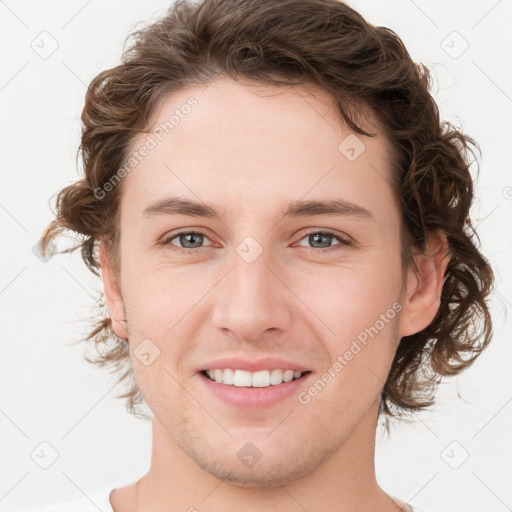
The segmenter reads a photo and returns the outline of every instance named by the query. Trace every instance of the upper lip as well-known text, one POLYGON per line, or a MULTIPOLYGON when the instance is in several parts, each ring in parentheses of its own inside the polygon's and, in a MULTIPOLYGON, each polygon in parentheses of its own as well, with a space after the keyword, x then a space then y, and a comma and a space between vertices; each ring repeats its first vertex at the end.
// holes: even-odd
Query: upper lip
POLYGON ((256 359, 246 359, 239 357, 224 357, 219 359, 213 360, 204 364, 199 370, 200 371, 211 369, 224 369, 228 368, 233 369, 238 369, 253 372, 264 370, 280 369, 305 372, 310 370, 299 363, 274 357, 263 357, 256 359))

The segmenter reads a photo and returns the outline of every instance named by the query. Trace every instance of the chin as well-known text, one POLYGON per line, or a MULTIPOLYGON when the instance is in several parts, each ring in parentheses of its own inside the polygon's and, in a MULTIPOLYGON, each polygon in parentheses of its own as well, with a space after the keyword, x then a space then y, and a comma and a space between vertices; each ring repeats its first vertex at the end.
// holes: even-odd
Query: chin
POLYGON ((200 466, 211 475, 220 480, 228 482, 236 486, 246 488, 266 488, 280 487, 307 475, 311 472, 311 468, 301 468, 296 467, 284 469, 276 466, 245 469, 241 469, 233 464, 220 467, 216 464, 212 466, 208 464, 204 464, 200 466))
POLYGON ((229 451, 234 454, 230 456, 225 450, 221 453, 215 453, 209 450, 199 453, 196 449, 186 450, 189 456, 205 471, 219 480, 228 482, 237 486, 247 488, 280 487, 306 476, 315 470, 329 455, 322 456, 318 446, 312 445, 293 450, 288 453, 278 453, 276 449, 269 455, 262 453, 260 459, 250 467, 243 464, 235 452, 229 451))

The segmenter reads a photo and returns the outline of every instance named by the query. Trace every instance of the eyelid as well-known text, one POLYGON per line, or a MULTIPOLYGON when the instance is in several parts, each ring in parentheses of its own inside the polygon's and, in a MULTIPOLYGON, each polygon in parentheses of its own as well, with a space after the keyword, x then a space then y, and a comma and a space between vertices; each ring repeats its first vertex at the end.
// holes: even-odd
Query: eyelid
POLYGON ((353 245, 353 241, 347 235, 343 235, 337 232, 327 228, 315 228, 302 235, 299 242, 305 238, 310 235, 316 234, 327 235, 333 238, 338 239, 340 243, 326 248, 322 248, 308 247, 307 248, 314 251, 318 251, 325 252, 331 249, 335 249, 344 246, 353 245))
POLYGON ((181 235, 185 235, 190 234, 200 235, 212 242, 208 247, 214 244, 210 237, 201 229, 187 228, 180 230, 166 234, 162 239, 161 244, 165 245, 170 244, 168 245, 173 245, 178 249, 182 249, 190 251, 197 251, 203 248, 202 247, 194 249, 189 249, 172 244, 170 242, 181 235))

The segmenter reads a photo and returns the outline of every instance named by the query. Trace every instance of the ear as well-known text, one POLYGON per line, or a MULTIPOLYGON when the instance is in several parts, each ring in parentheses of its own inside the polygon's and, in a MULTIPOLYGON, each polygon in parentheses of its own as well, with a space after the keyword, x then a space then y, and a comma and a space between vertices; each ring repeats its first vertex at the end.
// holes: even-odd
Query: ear
POLYGON ((105 295, 105 303, 112 320, 112 325, 114 332, 119 338, 128 339, 128 334, 126 324, 123 320, 125 319, 124 306, 120 288, 118 282, 118 278, 112 266, 110 251, 106 243, 102 241, 99 246, 99 258, 105 295))
POLYGON ((418 269, 416 274, 411 268, 408 273, 407 282, 402 304, 403 308, 400 316, 399 337, 411 335, 421 331, 433 322, 439 308, 442 289, 445 279, 444 275, 448 264, 450 260, 449 247, 445 234, 440 231, 430 235, 427 242, 425 254, 417 255, 415 259, 418 269))

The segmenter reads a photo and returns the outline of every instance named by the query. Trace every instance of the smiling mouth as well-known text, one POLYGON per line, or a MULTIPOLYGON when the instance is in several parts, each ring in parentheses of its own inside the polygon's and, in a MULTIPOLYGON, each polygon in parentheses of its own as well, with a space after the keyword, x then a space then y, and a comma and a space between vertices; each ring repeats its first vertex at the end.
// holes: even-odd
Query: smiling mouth
POLYGON ((277 369, 252 372, 244 370, 232 369, 214 369, 204 370, 200 372, 203 376, 214 382, 221 384, 239 387, 256 388, 262 388, 280 385, 291 381, 301 379, 312 371, 307 371, 303 372, 299 371, 277 369))

